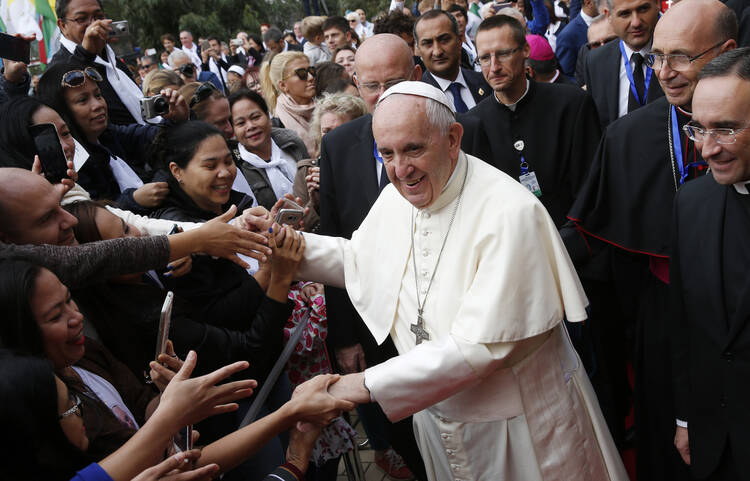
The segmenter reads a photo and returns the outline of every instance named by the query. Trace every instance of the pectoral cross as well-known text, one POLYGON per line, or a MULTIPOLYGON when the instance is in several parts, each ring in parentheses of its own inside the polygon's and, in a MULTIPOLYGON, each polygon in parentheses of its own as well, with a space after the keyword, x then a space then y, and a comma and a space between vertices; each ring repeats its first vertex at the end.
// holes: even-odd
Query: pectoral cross
POLYGON ((428 332, 424 329, 424 321, 422 315, 422 309, 419 309, 418 312, 417 324, 411 324, 410 329, 416 336, 416 345, 420 344, 424 340, 429 340, 430 336, 428 332))

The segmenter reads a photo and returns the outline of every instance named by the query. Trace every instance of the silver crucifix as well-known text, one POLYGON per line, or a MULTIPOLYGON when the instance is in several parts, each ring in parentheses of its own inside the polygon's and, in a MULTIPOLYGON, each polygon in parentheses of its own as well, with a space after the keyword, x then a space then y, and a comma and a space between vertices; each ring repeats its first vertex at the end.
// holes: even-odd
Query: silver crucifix
POLYGON ((416 345, 420 344, 424 340, 429 340, 431 335, 427 332, 424 327, 424 321, 422 315, 422 311, 420 308, 418 311, 418 318, 416 324, 411 324, 410 329, 416 336, 416 345))

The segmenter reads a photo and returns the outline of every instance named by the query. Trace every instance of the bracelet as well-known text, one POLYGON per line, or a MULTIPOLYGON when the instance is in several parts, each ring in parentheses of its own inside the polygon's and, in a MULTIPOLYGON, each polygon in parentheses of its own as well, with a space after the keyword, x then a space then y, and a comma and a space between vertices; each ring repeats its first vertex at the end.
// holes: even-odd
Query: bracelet
POLYGON ((301 480, 305 479, 304 474, 297 467, 292 464, 288 462, 283 463, 280 467, 289 471, 299 480, 301 480))

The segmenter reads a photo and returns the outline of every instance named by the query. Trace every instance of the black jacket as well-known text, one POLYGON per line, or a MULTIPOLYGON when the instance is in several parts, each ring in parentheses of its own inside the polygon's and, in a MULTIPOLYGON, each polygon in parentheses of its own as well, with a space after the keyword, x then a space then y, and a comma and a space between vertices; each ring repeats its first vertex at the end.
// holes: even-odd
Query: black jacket
POLYGON ((750 423, 750 413, 747 408, 750 403, 750 311, 750 250, 747 241, 750 231, 750 207, 732 187, 718 184, 710 174, 684 185, 675 196, 670 267, 670 293, 672 309, 671 352, 673 357, 676 416, 688 422, 692 474, 697 478, 703 479, 714 471, 720 462, 726 443, 730 443, 739 479, 750 480, 750 446, 745 437, 750 423))
MULTIPOLYGON (((68 63, 70 58, 73 57, 79 61, 97 69, 102 74, 103 80, 99 85, 102 94, 107 104, 110 121, 115 124, 122 125, 126 125, 136 123, 136 120, 121 101, 119 95, 114 89, 107 79, 105 70, 102 66, 95 63, 96 55, 85 50, 81 45, 77 45, 73 55, 66 48, 62 47, 57 51, 50 62, 50 65, 61 62, 68 63)), ((128 68, 122 60, 118 58, 116 61, 116 67, 125 75, 133 81, 133 76, 128 68)))
MULTIPOLYGON (((227 259, 216 259, 203 255, 193 256, 192 271, 187 275, 174 279, 162 276, 161 279, 167 289, 172 290, 192 304, 196 317, 208 323, 221 327, 238 330, 245 330, 254 313, 259 310, 263 303, 275 302, 267 297, 258 282, 241 267, 227 259)), ((160 208, 151 213, 151 217, 191 222, 203 222, 214 218, 216 214, 201 209, 181 188, 170 174, 166 174, 163 179, 168 181, 170 192, 160 208)), ((246 196, 238 192, 232 191, 229 202, 222 210, 226 211, 233 203, 239 207, 244 204, 246 196)))

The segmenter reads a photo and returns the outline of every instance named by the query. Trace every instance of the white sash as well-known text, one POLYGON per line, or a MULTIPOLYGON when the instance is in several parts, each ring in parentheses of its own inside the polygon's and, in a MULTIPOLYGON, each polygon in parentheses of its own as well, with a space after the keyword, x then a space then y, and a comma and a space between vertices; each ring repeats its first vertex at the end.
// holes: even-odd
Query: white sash
MULTIPOLYGON (((107 79, 115 92, 134 119, 140 124, 145 124, 141 115, 139 99, 144 96, 136 84, 123 72, 118 71, 114 51, 106 44, 105 51, 109 62, 103 60, 96 54, 94 62, 105 67, 107 79)), ((72 54, 74 54, 76 44, 62 35, 60 44, 72 54)))
POLYGON ((126 162, 120 158, 114 155, 110 157, 109 164, 113 174, 119 186, 121 192, 127 189, 132 188, 138 189, 144 185, 143 181, 140 178, 126 162))
POLYGON ((265 169, 273 190, 277 198, 282 198, 285 194, 293 192, 293 182, 296 174, 296 170, 289 161, 282 157, 282 151, 273 140, 271 140, 272 148, 271 159, 267 162, 256 155, 250 152, 241 144, 239 144, 239 152, 242 159, 258 169, 265 169))

